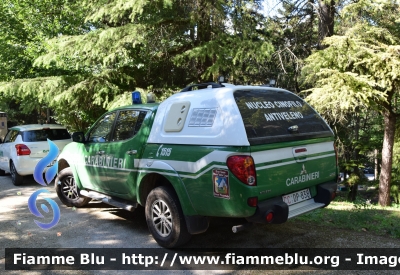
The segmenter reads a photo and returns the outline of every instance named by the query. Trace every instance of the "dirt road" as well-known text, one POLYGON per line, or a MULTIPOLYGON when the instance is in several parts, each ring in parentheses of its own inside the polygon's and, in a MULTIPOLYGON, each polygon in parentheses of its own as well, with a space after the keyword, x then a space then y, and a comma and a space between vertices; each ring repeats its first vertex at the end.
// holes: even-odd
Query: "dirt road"
MULTIPOLYGON (((88 207, 76 209, 65 207, 57 197, 53 186, 43 187, 38 184, 31 178, 26 180, 24 185, 17 187, 12 184, 9 175, 0 178, 0 274, 132 274, 133 271, 5 271, 5 248, 155 248, 159 247, 150 234, 145 220, 143 207, 131 213, 96 202, 91 202, 88 207), (61 216, 59 223, 49 230, 43 230, 35 224, 34 219, 38 219, 28 210, 28 197, 41 188, 46 188, 50 193, 44 196, 52 199, 59 205, 61 216)), ((368 232, 358 232, 334 229, 320 226, 311 225, 293 219, 282 225, 254 226, 247 230, 234 234, 231 230, 232 226, 241 224, 241 220, 212 218, 210 224, 210 228, 206 233, 194 236, 184 248, 191 248, 195 251, 199 248, 242 248, 246 247, 261 248, 357 248, 361 251, 365 248, 400 248, 400 240, 377 236, 368 232)), ((237 270, 227 271, 141 271, 134 274, 225 274, 229 273, 242 274, 306 274, 310 273, 327 274, 399 274, 395 271, 349 271, 303 270, 311 268, 304 267, 293 270, 277 271, 242 270, 239 266, 237 270)), ((53 217, 44 217, 43 222, 49 222, 53 217)))

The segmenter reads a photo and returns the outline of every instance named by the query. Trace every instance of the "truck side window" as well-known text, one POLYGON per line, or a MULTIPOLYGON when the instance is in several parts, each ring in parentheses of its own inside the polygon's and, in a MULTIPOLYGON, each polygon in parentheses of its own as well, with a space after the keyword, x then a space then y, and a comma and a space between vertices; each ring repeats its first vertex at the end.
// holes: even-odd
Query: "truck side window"
POLYGON ((140 129, 145 118, 147 114, 147 112, 145 111, 140 111, 140 113, 138 117, 137 123, 136 123, 134 131, 134 135, 136 135, 136 134, 140 129))
POLYGON ((111 135, 112 127, 114 123, 116 116, 116 112, 112 112, 114 113, 107 113, 104 117, 99 120, 91 130, 88 137, 88 141, 91 142, 109 142, 111 138, 111 135))
POLYGON ((119 141, 128 139, 134 136, 134 128, 137 122, 140 111, 131 110, 127 110, 125 111, 120 111, 119 114, 116 124, 113 136, 113 141, 119 141))
POLYGON ((116 123, 115 129, 113 135, 113 141, 118 141, 125 140, 131 138, 137 134, 140 129, 145 117, 147 113, 146 111, 130 110, 126 110, 124 111, 120 111, 116 123))

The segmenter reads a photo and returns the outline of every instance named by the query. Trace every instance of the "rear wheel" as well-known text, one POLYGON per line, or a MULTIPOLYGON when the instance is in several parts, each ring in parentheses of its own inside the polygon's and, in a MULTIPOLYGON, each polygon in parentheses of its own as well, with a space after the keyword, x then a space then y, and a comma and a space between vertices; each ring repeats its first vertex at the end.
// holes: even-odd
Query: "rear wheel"
POLYGON ((189 241, 191 236, 187 229, 185 219, 178 199, 172 188, 163 186, 153 189, 148 195, 145 208, 146 220, 151 233, 159 245, 167 248, 171 248, 179 246, 189 241))
POLYGON ((10 171, 12 182, 15 186, 18 186, 23 184, 23 176, 19 175, 12 161, 10 164, 10 171))
POLYGON ((80 195, 80 190, 76 185, 72 171, 73 170, 69 167, 62 170, 58 175, 55 181, 55 186, 56 192, 60 200, 67 206, 71 207, 73 206, 78 207, 82 207, 88 204, 92 199, 80 195))
POLYGON ((0 176, 4 176, 5 175, 5 171, 1 169, 0 170, 0 176))

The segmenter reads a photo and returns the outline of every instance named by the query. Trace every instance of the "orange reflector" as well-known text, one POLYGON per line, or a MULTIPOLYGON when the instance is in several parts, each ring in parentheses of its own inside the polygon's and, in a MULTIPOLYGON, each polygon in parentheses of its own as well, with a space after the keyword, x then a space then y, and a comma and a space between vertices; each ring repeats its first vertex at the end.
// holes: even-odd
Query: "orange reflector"
POLYGON ((268 214, 267 212, 266 219, 266 220, 268 223, 272 221, 274 216, 273 212, 269 212, 268 214))

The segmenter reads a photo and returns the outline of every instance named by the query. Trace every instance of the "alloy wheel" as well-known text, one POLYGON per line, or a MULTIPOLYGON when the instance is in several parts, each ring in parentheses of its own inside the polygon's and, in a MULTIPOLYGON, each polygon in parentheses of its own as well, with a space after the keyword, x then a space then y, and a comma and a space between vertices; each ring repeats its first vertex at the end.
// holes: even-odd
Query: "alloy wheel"
POLYGON ((172 217, 171 212, 167 204, 162 200, 156 200, 152 205, 152 219, 153 225, 159 235, 163 237, 166 237, 171 233, 172 229, 172 217))
POLYGON ((75 182, 73 177, 66 177, 61 183, 62 191, 63 195, 67 198, 72 200, 79 199, 79 196, 75 182))

